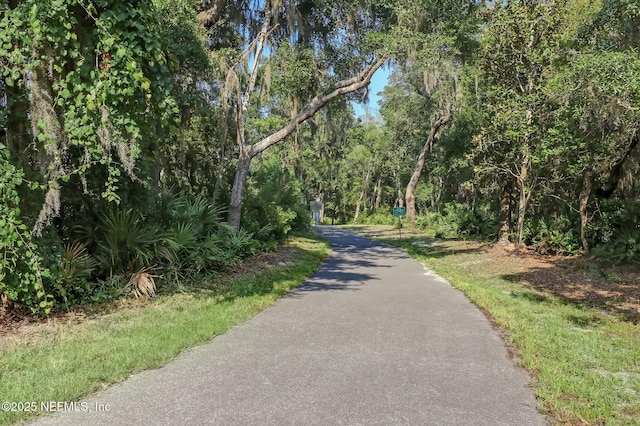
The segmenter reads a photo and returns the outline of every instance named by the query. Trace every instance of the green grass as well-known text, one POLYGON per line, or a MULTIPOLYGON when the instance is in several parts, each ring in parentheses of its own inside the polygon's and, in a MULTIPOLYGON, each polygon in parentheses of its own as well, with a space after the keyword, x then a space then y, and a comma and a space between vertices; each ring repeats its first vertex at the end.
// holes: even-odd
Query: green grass
MULTIPOLYGON (((214 291, 210 290, 162 296, 142 308, 129 308, 73 325, 67 325, 49 331, 46 324, 38 326, 40 336, 33 342, 19 342, 0 346, 0 401, 31 402, 59 401, 66 402, 76 401, 109 385, 123 380, 134 373, 163 365, 185 349, 208 341, 214 336, 223 333, 233 326, 246 320, 267 307, 314 272, 329 252, 328 245, 315 237, 295 237, 290 244, 297 248, 292 264, 275 266, 263 272, 241 278, 214 291)), ((20 412, 8 412, 0 410, 0 424, 8 424, 28 419, 32 413, 20 412)))
POLYGON ((640 326, 624 321, 624 317, 570 302, 554 295, 540 293, 507 279, 493 268, 483 268, 483 258, 472 250, 446 249, 447 244, 415 244, 420 238, 401 239, 389 236, 383 241, 403 248, 467 295, 471 301, 488 313, 499 327, 504 331, 521 358, 522 365, 532 373, 534 390, 552 422, 568 424, 640 425, 640 326))

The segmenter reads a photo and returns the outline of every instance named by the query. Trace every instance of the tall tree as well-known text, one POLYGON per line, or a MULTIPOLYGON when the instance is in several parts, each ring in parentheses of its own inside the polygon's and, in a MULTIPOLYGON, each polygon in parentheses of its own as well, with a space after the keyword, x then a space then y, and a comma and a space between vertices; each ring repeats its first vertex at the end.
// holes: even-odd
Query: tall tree
MULTIPOLYGON (((402 80, 414 93, 422 98, 420 114, 429 125, 422 123, 413 130, 423 134, 418 155, 406 188, 407 217, 414 225, 416 216, 415 193, 427 157, 440 134, 451 122, 458 91, 458 71, 475 48, 474 38, 477 31, 477 6, 474 1, 460 0, 449 0, 442 4, 431 2, 415 2, 399 16, 399 20, 405 29, 404 37, 395 43, 394 47, 402 80)), ((416 110, 409 113, 415 115, 416 110)))
MULTIPOLYGON (((383 14, 374 7, 375 2, 356 3, 336 1, 322 8, 307 4, 298 6, 292 2, 268 0, 260 4, 260 15, 252 14, 254 26, 258 15, 261 23, 255 38, 249 40, 239 61, 227 68, 226 89, 231 102, 235 124, 238 160, 231 195, 228 217, 229 223, 236 229, 240 227, 243 197, 252 159, 289 136, 304 122, 312 117, 332 100, 367 87, 375 71, 383 65, 388 58, 374 49, 367 49, 366 37, 369 33, 384 28, 381 18, 383 14), (291 116, 284 125, 267 135, 254 139, 247 132, 250 108, 255 106, 257 93, 266 91, 269 81, 267 64, 283 47, 292 46, 297 53, 311 54, 311 63, 302 64, 309 72, 296 75, 303 79, 292 83, 301 85, 304 90, 284 95, 293 97, 300 102, 291 111, 291 116), (303 26, 301 18, 303 13, 310 18, 307 26, 303 26), (314 27, 318 20, 324 21, 323 25, 314 27), (356 69, 355 76, 345 77, 356 69), (297 45, 304 49, 298 51, 297 45)), ((292 77, 287 73, 280 73, 281 77, 292 77)))
MULTIPOLYGON (((562 28, 561 9, 556 1, 524 1, 516 0, 494 5, 488 10, 489 25, 483 37, 483 46, 479 64, 484 73, 483 82, 488 88, 484 99, 486 110, 486 123, 477 139, 477 156, 481 172, 491 179, 499 179, 504 181, 501 198, 507 200, 511 198, 510 192, 515 189, 517 194, 517 217, 516 246, 520 246, 523 240, 526 212, 539 175, 534 166, 540 162, 541 144, 545 129, 544 124, 548 119, 542 90, 553 60, 559 55, 558 36, 562 28)), ((501 238, 506 238, 510 228, 509 217, 502 216, 501 238)), ((504 208, 503 215, 510 210, 504 208)))

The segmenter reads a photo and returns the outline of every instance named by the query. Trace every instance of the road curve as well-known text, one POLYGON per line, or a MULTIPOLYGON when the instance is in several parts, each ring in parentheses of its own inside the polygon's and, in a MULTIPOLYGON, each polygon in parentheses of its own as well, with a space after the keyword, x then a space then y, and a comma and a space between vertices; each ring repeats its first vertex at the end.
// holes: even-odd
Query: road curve
POLYGON ((188 350, 160 369, 142 372, 86 401, 89 411, 60 413, 39 419, 35 424, 50 425, 214 424, 220 425, 544 425, 547 421, 538 411, 524 371, 513 364, 503 343, 484 315, 459 292, 402 251, 336 227, 318 227, 317 231, 330 241, 334 252, 317 273, 270 308, 205 345, 188 350), (95 407, 108 406, 109 410, 96 411, 95 407))

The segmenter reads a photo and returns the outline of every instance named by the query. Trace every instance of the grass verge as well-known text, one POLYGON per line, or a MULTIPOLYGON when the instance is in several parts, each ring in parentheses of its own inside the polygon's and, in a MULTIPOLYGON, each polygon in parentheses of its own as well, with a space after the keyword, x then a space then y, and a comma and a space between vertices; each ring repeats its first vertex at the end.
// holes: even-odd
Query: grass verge
POLYGON ((206 282, 207 290, 195 291, 163 296, 142 306, 116 310, 110 314, 88 319, 76 324, 61 324, 53 331, 44 324, 36 326, 37 338, 26 342, 19 340, 0 344, 0 402, 16 402, 16 411, 0 409, 0 424, 10 424, 26 420, 38 414, 41 402, 53 401, 66 402, 76 401, 145 369, 156 368, 168 362, 185 349, 205 342, 251 317, 272 304, 289 290, 302 282, 316 270, 329 252, 328 244, 313 236, 291 238, 288 246, 295 248, 290 259, 256 274, 251 274, 217 287, 206 282), (28 402, 30 408, 34 401, 35 413, 17 409, 28 402))
MULTIPOLYGON (((503 262, 519 262, 517 257, 497 257, 479 244, 471 242, 439 240, 421 234, 399 239, 396 232, 387 233, 369 226, 364 234, 403 248, 467 295, 471 301, 484 310, 503 331, 520 356, 522 365, 532 373, 534 389, 543 409, 547 412, 551 421, 558 424, 623 425, 640 425, 640 327, 628 321, 623 317, 530 288, 526 283, 511 279, 504 272, 507 267, 503 262)), ((364 228, 351 227, 356 231, 362 232, 364 228)))

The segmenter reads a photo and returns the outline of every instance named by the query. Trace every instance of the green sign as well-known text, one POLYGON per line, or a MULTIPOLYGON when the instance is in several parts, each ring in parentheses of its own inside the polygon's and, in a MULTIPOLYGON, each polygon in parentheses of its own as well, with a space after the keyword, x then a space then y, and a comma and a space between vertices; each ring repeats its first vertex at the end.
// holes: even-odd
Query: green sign
POLYGON ((397 217, 401 217, 406 216, 406 208, 404 207, 394 207, 393 210, 393 216, 397 217))

